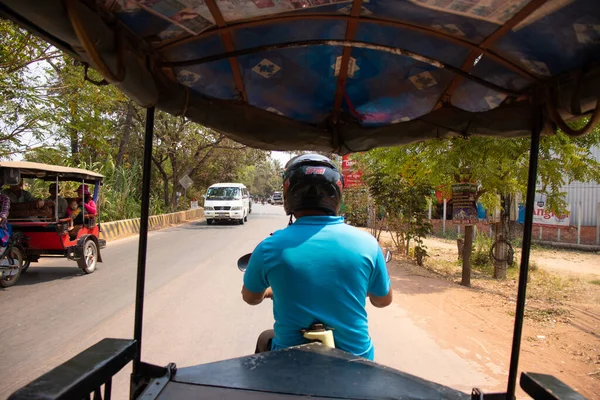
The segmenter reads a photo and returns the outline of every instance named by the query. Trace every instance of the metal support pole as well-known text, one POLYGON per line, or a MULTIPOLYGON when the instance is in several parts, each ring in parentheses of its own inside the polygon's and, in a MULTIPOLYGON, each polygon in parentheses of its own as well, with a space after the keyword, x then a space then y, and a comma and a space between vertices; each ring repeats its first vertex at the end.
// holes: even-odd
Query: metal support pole
POLYGON ((578 245, 581 244, 581 236, 582 210, 582 206, 581 202, 579 202, 577 208, 578 213, 577 220, 577 243, 578 245))
MULTIPOLYGON (((98 225, 101 221, 100 215, 101 215, 100 209, 99 188, 101 184, 101 181, 96 180, 95 183, 94 191, 93 196, 94 201, 96 204, 96 221, 98 225)), ((100 232, 102 232, 101 226, 99 225, 100 232)))
POLYGON ((82 217, 82 225, 85 224, 85 216, 86 212, 85 203, 86 205, 85 198, 85 180, 82 180, 82 194, 81 192, 82 198, 82 205, 81 203, 82 211, 81 209, 82 217))
POLYGON ((443 227, 443 236, 445 236, 446 232, 446 222, 447 212, 446 214, 447 208, 447 201, 444 197, 443 204, 443 222, 442 220, 443 227))
POLYGON ((515 392, 517 379, 519 358, 526 298, 526 289, 528 277, 528 267, 530 255, 530 248, 532 241, 532 236, 534 205, 536 188, 540 135, 544 125, 542 110, 539 108, 534 111, 531 141, 527 191, 526 198, 525 215, 523 237, 522 252, 519 277, 519 282, 515 318, 514 332, 511 352, 511 356, 507 389, 507 399, 511 400, 515 398, 515 392))
POLYGON ((59 185, 58 175, 55 180, 56 189, 56 193, 54 201, 55 201, 55 221, 57 221, 59 220, 58 211, 58 204, 59 190, 60 192, 59 185))
POLYGON ((141 210, 139 240, 136 290, 135 309, 134 338, 137 342, 137 352, 133 362, 133 373, 134 377, 138 373, 141 361, 142 337, 143 313, 145 284, 146 258, 150 197, 151 171, 151 161, 152 151, 155 107, 147 108, 144 143, 143 176, 141 210))
POLYGON ((597 203, 596 224, 596 245, 600 245, 600 203, 597 203))

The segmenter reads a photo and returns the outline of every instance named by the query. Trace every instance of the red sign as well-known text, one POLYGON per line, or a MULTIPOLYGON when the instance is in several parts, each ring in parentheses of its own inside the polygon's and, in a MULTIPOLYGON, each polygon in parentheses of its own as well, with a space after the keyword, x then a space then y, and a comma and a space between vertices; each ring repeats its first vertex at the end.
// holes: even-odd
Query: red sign
POLYGON ((359 187, 365 185, 362 181, 362 171, 355 169, 355 161, 350 159, 350 155, 346 155, 342 157, 342 173, 344 177, 344 188, 354 188, 359 187))

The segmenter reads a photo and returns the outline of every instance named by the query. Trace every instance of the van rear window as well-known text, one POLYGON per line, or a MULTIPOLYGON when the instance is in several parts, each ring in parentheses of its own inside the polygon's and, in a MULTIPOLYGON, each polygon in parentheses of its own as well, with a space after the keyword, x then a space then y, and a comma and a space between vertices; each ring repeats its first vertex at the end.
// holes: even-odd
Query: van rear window
POLYGON ((234 187, 216 187, 212 188, 209 188, 207 192, 207 199, 212 200, 232 200, 241 198, 241 192, 240 188, 234 187))

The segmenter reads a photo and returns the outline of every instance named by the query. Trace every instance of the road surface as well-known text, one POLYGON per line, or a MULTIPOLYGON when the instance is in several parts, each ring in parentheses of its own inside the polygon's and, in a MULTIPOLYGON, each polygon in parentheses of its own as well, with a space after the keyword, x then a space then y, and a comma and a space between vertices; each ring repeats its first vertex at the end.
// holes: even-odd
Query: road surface
MULTIPOLYGON (((149 233, 145 320, 142 356, 144 361, 160 365, 175 362, 181 367, 250 354, 254 349, 256 338, 262 330, 270 328, 273 322, 270 301, 253 308, 242 302, 240 292, 243 274, 236 269, 237 258, 250 251, 271 232, 286 227, 287 219, 281 206, 255 205, 247 223, 243 226, 226 224, 209 226, 204 222, 196 222, 149 233)), ((0 334, 4 341, 0 365, 0 399, 105 337, 131 338, 133 334, 133 312, 138 238, 133 237, 109 243, 103 254, 104 261, 93 275, 81 275, 75 263, 62 259, 45 259, 31 267, 15 287, 0 291, 0 302, 3 312, 0 334)), ((369 308, 371 334, 375 343, 377 362, 468 392, 475 385, 493 386, 494 382, 482 375, 479 366, 464 360, 450 350, 440 348, 432 337, 414 323, 399 303, 384 309, 369 308)), ((115 399, 127 399, 129 366, 115 378, 113 393, 115 399)))

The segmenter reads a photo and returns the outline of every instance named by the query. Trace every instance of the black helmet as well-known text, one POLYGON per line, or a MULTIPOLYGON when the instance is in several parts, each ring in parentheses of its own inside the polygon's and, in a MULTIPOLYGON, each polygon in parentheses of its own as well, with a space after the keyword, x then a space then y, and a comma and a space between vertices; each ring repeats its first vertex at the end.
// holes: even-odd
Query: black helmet
POLYGON ((331 215, 337 215, 339 211, 343 187, 343 177, 333 162, 327 157, 317 154, 305 154, 293 158, 286 164, 283 176, 283 186, 284 208, 288 216, 298 211, 309 209, 317 209, 322 210, 331 215))

